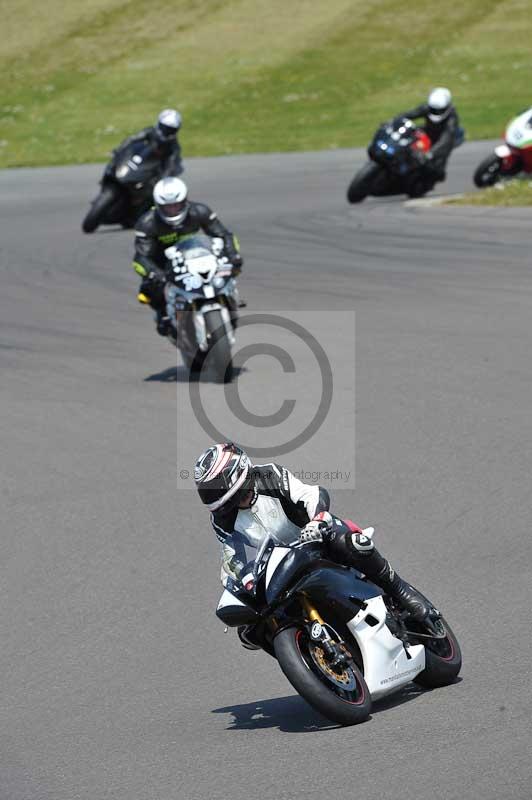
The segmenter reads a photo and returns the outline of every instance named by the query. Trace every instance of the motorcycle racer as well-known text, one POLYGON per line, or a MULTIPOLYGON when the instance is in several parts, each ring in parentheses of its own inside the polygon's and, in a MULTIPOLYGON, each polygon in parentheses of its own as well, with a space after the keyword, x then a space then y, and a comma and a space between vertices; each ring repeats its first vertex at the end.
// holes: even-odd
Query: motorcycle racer
POLYGON ((446 175, 445 170, 446 164, 451 153, 457 142, 457 134, 459 130, 459 118, 452 101, 452 96, 450 90, 441 86, 432 90, 429 94, 426 102, 419 105, 398 115, 398 118, 416 119, 424 118, 423 128, 431 140, 432 144, 430 152, 425 155, 425 169, 433 172, 439 181, 445 180, 446 175))
POLYGON ((149 303, 156 313, 156 326, 159 334, 165 336, 169 330, 170 322, 166 314, 166 302, 164 293, 166 260, 165 251, 170 245, 178 245, 180 240, 201 231, 212 237, 219 237, 224 242, 224 253, 233 266, 233 275, 239 274, 243 263, 236 237, 223 225, 214 211, 208 206, 202 203, 189 201, 187 185, 177 177, 167 177, 160 180, 154 187, 153 196, 155 206, 137 220, 135 234, 135 252, 132 266, 142 278, 138 296, 140 302, 149 303))
MULTIPOLYGON (((327 557, 345 566, 354 566, 396 601, 417 621, 424 620, 433 609, 422 596, 398 575, 390 564, 377 550, 371 539, 356 525, 350 521, 344 521, 329 513, 330 497, 323 487, 302 483, 286 467, 273 463, 254 466, 245 452, 232 442, 212 445, 202 453, 196 462, 194 476, 200 498, 210 511, 213 529, 222 546, 222 576, 238 577, 244 565, 243 541, 257 546, 270 533, 279 541, 289 545, 297 539, 300 544, 321 544, 327 557)), ((243 645, 255 650, 252 630, 245 628, 238 631, 243 645)))
POLYGON ((118 147, 113 150, 113 159, 110 165, 110 169, 123 151, 133 143, 144 142, 161 161, 161 176, 177 176, 183 172, 180 146, 177 137, 182 124, 182 117, 176 109, 165 109, 160 112, 155 125, 147 127, 123 140, 118 147))

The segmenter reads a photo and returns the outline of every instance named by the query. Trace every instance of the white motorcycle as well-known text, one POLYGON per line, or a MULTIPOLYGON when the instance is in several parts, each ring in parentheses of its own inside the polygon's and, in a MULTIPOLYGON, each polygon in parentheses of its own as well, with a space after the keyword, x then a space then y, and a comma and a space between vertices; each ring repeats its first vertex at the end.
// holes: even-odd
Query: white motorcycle
POLYGON ((485 188, 493 185, 505 177, 509 178, 521 173, 532 174, 532 107, 511 121, 508 125, 505 132, 505 143, 497 146, 492 154, 484 159, 476 169, 473 178, 475 185, 480 188, 485 188))
MULTIPOLYGON (((277 660, 286 677, 301 696, 328 719, 346 725, 363 722, 371 713, 372 701, 397 691, 411 681, 425 687, 438 687, 453 683, 461 668, 461 653, 457 639, 440 613, 436 610, 424 623, 416 622, 390 598, 355 569, 339 565, 325 558, 319 546, 294 544, 287 546, 268 536, 257 550, 244 537, 237 543, 239 560, 246 558, 247 562, 237 576, 225 578, 225 586, 216 614, 228 626, 247 626, 248 637, 277 660)), ((374 532, 372 527, 363 532, 371 538, 374 532)))
POLYGON ((186 367, 193 371, 198 371, 204 368, 212 368, 219 382, 229 382, 233 376, 232 353, 231 349, 235 342, 234 332, 237 324, 238 293, 233 266, 223 254, 223 240, 215 238, 211 240, 201 235, 193 235, 164 250, 168 261, 165 290, 168 316, 172 326, 169 337, 180 351, 186 367))

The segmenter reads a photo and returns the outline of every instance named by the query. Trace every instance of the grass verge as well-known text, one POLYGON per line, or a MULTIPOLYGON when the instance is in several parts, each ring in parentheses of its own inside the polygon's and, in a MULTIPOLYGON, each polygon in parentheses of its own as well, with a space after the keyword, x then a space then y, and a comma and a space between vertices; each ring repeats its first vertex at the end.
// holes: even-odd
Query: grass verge
POLYGON ((448 199, 445 204, 454 205, 497 206, 507 207, 532 206, 532 181, 528 179, 516 179, 509 181, 504 181, 490 188, 476 192, 466 194, 461 197, 448 199))
POLYGON ((451 86, 469 138, 497 136, 507 120, 530 103, 532 17, 528 0, 448 0, 443 6, 428 0, 398 7, 396 0, 275 0, 263 4, 252 0, 120 0, 49 0, 43 5, 32 0, 2 0, 3 41, 0 56, 0 166, 61 164, 105 160, 110 149, 128 134, 152 122, 161 107, 177 106, 186 120, 181 138, 185 156, 345 147, 366 144, 378 122, 421 100, 434 84, 451 86))

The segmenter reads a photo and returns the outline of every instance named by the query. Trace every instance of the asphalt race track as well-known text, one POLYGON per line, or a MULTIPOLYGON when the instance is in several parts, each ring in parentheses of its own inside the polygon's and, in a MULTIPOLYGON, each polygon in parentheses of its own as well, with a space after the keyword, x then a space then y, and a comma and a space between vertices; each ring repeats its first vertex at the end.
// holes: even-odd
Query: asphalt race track
MULTIPOLYGON (((531 573, 532 211, 411 207, 392 197, 349 207, 344 201, 346 186, 363 157, 362 150, 330 153, 235 157, 188 162, 186 175, 193 197, 209 202, 239 235, 246 261, 241 283, 248 313, 296 309, 316 317, 325 343, 351 371, 354 363, 353 333, 341 321, 356 313, 356 394, 339 381, 337 392, 349 418, 356 406, 356 489, 332 488, 336 511, 377 527, 377 544, 403 574, 439 604, 462 642, 464 663, 459 683, 426 693, 413 687, 376 705, 371 719, 362 726, 342 730, 319 717, 296 694, 268 655, 244 651, 213 614, 219 596, 217 543, 193 490, 176 484, 176 437, 179 469, 209 441, 197 434, 185 375, 168 343, 155 335, 149 312, 135 301, 137 279, 130 267, 132 233, 114 229, 83 236, 79 225, 95 192, 100 166, 0 172, 2 494, 0 667, 2 688, 0 795, 3 800, 249 800, 432 798, 450 800, 528 800, 531 795, 531 573)), ((282 373, 276 361, 260 355, 241 372, 243 400, 259 415, 279 407, 276 387, 282 373)), ((470 188, 472 171, 491 144, 469 142, 454 154, 445 193, 470 188)), ((308 470, 347 463, 353 454, 319 433, 301 451, 308 470)), ((206 384, 208 401, 223 404, 223 387, 206 384)), ((302 375, 311 399, 318 377, 311 369, 302 375)), ((293 468, 301 464, 287 455, 280 459, 293 468)))

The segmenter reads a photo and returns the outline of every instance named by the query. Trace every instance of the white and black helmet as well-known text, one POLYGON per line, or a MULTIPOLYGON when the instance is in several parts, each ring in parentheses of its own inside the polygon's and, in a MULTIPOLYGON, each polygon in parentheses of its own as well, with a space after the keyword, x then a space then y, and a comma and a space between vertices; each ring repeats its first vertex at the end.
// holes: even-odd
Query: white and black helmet
POLYGON ((224 443, 211 446, 201 454, 196 463, 194 470, 194 477, 201 500, 211 511, 222 510, 227 511, 236 506, 247 496, 254 486, 254 479, 250 459, 242 449, 233 443, 224 443))
POLYGON ((167 177, 158 181, 154 187, 153 196, 154 201, 158 214, 163 221, 172 227, 176 227, 180 225, 186 217, 188 209, 188 190, 186 185, 183 181, 176 177, 167 177))
POLYGON ((165 109, 160 112, 155 128, 156 137, 161 142, 168 142, 175 138, 182 124, 182 119, 180 113, 174 109, 165 109))
POLYGON ((452 108, 452 96, 450 91, 447 88, 439 87, 432 90, 429 95, 427 100, 428 108, 428 117, 431 122, 435 123, 439 123, 446 119, 450 113, 452 108))

